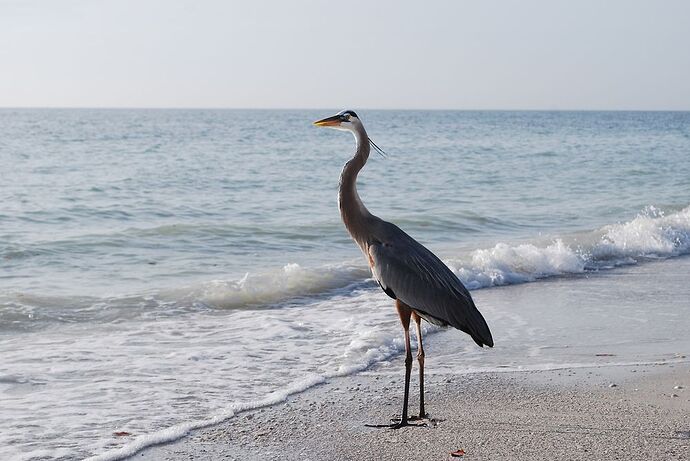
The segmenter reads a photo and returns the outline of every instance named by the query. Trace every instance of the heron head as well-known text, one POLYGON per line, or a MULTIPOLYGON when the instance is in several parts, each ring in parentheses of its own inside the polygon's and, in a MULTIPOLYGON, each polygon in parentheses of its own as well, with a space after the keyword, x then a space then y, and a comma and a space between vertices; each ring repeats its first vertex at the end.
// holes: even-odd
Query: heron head
POLYGON ((365 139, 375 150, 378 154, 385 158, 387 154, 367 136, 363 126, 360 120, 355 112, 350 110, 344 110, 332 116, 313 122, 314 126, 331 128, 343 131, 348 131, 352 133, 357 140, 358 144, 365 139))
POLYGON ((354 127, 362 124, 354 111, 348 110, 343 110, 332 116, 313 122, 314 125, 320 127, 324 127, 336 129, 344 131, 353 131, 354 127))

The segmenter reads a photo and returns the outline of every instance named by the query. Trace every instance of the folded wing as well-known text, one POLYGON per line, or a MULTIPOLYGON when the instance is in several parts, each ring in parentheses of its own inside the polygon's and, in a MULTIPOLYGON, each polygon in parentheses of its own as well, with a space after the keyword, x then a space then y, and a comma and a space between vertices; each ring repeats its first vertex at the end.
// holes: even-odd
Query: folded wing
POLYGON ((372 273, 385 292, 390 296, 403 302, 428 321, 438 325, 450 325, 469 334, 478 345, 493 347, 492 335, 482 315, 476 308, 470 294, 462 283, 444 263, 430 251, 393 224, 384 222, 385 228, 381 239, 370 243, 368 249, 372 264, 372 273))

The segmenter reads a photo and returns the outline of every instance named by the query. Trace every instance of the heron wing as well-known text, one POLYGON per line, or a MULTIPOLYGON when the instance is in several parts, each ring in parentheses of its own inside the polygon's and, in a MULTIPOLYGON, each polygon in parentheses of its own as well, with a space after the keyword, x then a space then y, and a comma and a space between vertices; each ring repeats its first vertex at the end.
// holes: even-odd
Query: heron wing
POLYGON ((450 325, 469 334, 477 344, 493 346, 492 336, 484 318, 476 308, 469 292, 451 270, 437 257, 430 251, 396 226, 386 222, 386 228, 381 238, 370 243, 368 249, 372 265, 372 273, 385 292, 390 296, 401 301, 412 308, 421 316, 432 323, 443 325, 450 325))

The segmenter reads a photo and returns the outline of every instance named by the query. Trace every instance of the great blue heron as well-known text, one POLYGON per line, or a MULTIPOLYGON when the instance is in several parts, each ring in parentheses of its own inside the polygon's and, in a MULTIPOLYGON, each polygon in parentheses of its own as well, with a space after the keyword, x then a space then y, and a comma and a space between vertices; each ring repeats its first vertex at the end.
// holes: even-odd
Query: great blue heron
POLYGON ((453 272, 434 254, 395 225, 376 217, 367 210, 357 193, 356 184, 357 175, 364 166, 370 153, 370 145, 380 152, 379 147, 370 140, 358 116, 352 110, 344 110, 333 116, 314 122, 315 126, 332 128, 353 133, 356 141, 356 152, 353 158, 345 164, 340 177, 339 204, 342 220, 351 236, 361 249, 367 259, 373 275, 386 294, 395 300, 396 306, 404 331, 406 356, 405 361, 405 379, 403 407, 400 421, 388 427, 397 428, 410 425, 407 410, 412 358, 409 330, 410 319, 415 319, 418 341, 418 353, 420 388, 420 411, 418 419, 426 418, 424 403, 424 351, 422 342, 421 319, 440 326, 452 326, 470 335, 478 345, 493 347, 492 335, 482 315, 476 308, 470 294, 453 272))

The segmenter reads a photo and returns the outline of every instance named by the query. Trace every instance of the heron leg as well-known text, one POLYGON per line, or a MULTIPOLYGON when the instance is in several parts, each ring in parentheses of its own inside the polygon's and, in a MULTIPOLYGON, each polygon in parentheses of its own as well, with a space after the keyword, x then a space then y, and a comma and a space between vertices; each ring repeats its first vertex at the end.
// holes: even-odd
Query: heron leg
POLYGON ((414 312, 412 312, 412 317, 416 324, 416 331, 418 342, 417 358, 419 365, 419 378, 420 400, 420 409, 418 419, 423 419, 427 417, 425 410, 424 399, 424 369, 425 355, 423 345, 421 326, 421 317, 414 312))
POLYGON ((406 355, 405 358, 405 375, 404 396, 402 413, 400 421, 393 424, 389 427, 396 429, 407 426, 426 426, 426 424, 414 424, 409 422, 407 411, 408 407, 409 391, 410 380, 412 364, 412 358, 409 328, 410 321, 413 311, 409 307, 400 301, 396 299, 396 306, 404 331, 406 355))
POLYGON ((401 425, 406 425, 408 421, 407 409, 408 409, 409 388, 412 363, 412 357, 410 340, 409 327, 412 311, 405 305, 399 301, 396 301, 396 306, 404 331, 406 356, 405 357, 405 372, 404 395, 402 414, 400 422, 401 425))
POLYGON ((407 305, 396 299, 396 306, 404 331, 406 353, 405 360, 405 377, 404 394, 402 414, 400 420, 394 419, 394 424, 384 425, 371 425, 367 424, 368 427, 384 427, 398 429, 407 426, 427 426, 423 423, 419 424, 410 423, 407 412, 409 395, 409 388, 412 364, 412 358, 409 329, 410 321, 413 311, 407 305))

